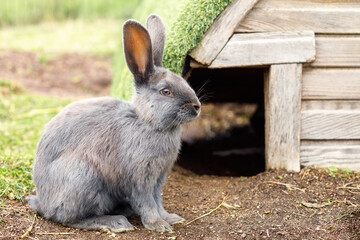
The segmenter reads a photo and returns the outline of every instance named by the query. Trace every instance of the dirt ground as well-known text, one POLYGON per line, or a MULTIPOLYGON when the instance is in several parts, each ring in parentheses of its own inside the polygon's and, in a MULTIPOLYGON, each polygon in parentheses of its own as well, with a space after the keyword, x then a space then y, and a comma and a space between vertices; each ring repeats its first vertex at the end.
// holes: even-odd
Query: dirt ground
POLYGON ((60 55, 48 55, 42 54, 38 55, 29 52, 7 51, 0 51, 0 78, 3 79, 13 80, 17 82, 28 91, 40 94, 56 96, 76 99, 95 96, 108 95, 112 78, 111 65, 111 58, 107 57, 101 58, 97 57, 80 55, 76 53, 72 53, 60 55))
MULTIPOLYGON (((117 234, 106 232, 86 231, 64 227, 44 219, 31 212, 26 204, 1 197, 0 214, 0 239, 39 239, 181 239, 360 239, 360 174, 341 172, 331 172, 327 169, 304 168, 300 173, 292 173, 281 170, 262 172, 250 177, 236 176, 222 176, 199 174, 176 165, 168 178, 163 192, 164 206, 170 212, 175 212, 188 220, 183 224, 175 225, 173 233, 161 233, 145 230, 138 216, 134 216, 129 219, 136 229, 130 232, 117 234)), ((108 94, 111 77, 111 59, 68 54, 45 61, 31 53, 8 51, 1 51, 0 56, 0 77, 16 81, 30 92, 76 98, 104 95, 108 94)), ((187 138, 214 134, 220 129, 228 128, 230 124, 246 124, 246 118, 230 116, 236 113, 234 105, 229 105, 217 111, 214 106, 206 107, 204 112, 221 112, 213 115, 212 119, 205 118, 189 128, 187 138), (229 118, 225 122, 216 116, 225 116, 224 110, 229 118), (193 129, 202 129, 197 132, 193 129)), ((254 111, 254 106, 248 106, 242 109, 243 116, 254 111)), ((253 160, 240 159, 245 166, 253 160)))

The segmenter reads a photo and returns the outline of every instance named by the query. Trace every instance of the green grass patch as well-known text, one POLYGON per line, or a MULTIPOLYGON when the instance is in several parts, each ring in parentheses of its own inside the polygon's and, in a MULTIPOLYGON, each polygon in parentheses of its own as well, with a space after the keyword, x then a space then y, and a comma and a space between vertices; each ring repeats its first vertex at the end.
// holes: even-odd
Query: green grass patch
POLYGON ((353 171, 347 168, 343 169, 338 168, 334 166, 329 166, 331 167, 328 167, 329 176, 334 177, 338 177, 347 178, 352 177, 356 174, 353 171))
POLYGON ((9 89, 3 93, 0 92, 0 195, 12 198, 21 199, 26 195, 30 193, 34 186, 31 180, 31 172, 37 143, 45 124, 62 108, 71 101, 52 97, 40 96, 32 95, 22 91, 13 83, 7 80, 0 80, 0 89, 9 89))
POLYGON ((0 79, 0 94, 4 95, 11 94, 20 93, 24 90, 23 89, 19 87, 19 85, 12 81, 4 80, 5 79, 0 79))
POLYGON ((108 19, 100 19, 89 22, 81 20, 58 22, 46 22, 35 25, 8 27, 1 29, 0 34, 1 43, 0 44, 0 49, 11 49, 15 50, 35 52, 39 55, 44 56, 39 60, 46 62, 49 58, 48 54, 69 52, 86 53, 101 55, 113 55, 114 53, 119 47, 121 43, 121 21, 108 19))
MULTIPOLYGON (((134 12, 133 18, 144 22, 146 17, 152 13, 156 13, 162 17, 167 27, 167 33, 166 45, 164 53, 164 66, 179 74, 181 73, 184 61, 187 53, 198 45, 204 35, 215 19, 225 8, 232 0, 187 0, 183 1, 169 0, 143 0, 137 11, 134 12), (171 10, 162 6, 174 6, 171 10)), ((117 52, 113 68, 114 75, 111 92, 115 96, 126 99, 130 99, 132 94, 132 77, 125 63, 122 46, 117 52)))
POLYGON ((0 27, 5 26, 32 24, 36 24, 45 21, 61 21, 69 19, 77 19, 92 20, 100 18, 122 19, 130 17, 132 12, 138 4, 139 0, 0 0, 0 27))

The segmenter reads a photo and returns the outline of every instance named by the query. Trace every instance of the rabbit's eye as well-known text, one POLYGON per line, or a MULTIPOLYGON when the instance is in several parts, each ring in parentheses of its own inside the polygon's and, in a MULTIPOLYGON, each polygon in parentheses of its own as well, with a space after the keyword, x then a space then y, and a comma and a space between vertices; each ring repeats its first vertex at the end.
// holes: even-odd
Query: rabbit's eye
POLYGON ((160 93, 164 96, 172 96, 173 95, 171 91, 169 89, 165 88, 161 90, 160 89, 160 93))

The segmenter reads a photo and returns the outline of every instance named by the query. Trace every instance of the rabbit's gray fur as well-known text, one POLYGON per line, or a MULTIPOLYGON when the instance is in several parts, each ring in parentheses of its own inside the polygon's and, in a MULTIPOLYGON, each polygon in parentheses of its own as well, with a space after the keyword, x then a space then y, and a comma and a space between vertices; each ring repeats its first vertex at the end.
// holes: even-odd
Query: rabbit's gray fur
POLYGON ((109 97, 81 100, 67 106, 47 124, 38 145, 33 172, 33 177, 37 190, 37 196, 29 196, 29 203, 32 209, 48 219, 70 226, 88 229, 108 229, 114 231, 125 231, 133 228, 126 218, 134 212, 140 215, 143 224, 146 228, 160 231, 171 230, 171 224, 185 220, 177 215, 167 213, 162 206, 161 190, 167 175, 176 160, 180 146, 181 124, 197 117, 200 111, 200 104, 196 95, 185 80, 165 69, 161 66, 165 35, 165 28, 160 18, 155 15, 150 15, 147 22, 149 32, 136 21, 130 20, 124 24, 124 47, 127 63, 134 76, 135 93, 132 103, 109 97), (169 95, 160 94, 164 88, 171 90, 169 95))

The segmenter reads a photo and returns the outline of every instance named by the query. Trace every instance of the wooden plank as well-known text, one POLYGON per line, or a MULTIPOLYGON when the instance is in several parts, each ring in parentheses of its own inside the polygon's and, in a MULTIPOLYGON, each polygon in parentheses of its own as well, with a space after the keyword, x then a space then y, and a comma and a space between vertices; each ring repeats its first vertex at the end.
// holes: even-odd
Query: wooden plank
POLYGON ((301 146, 300 157, 302 166, 308 166, 327 167, 334 166, 340 168, 347 168, 353 170, 360 171, 360 141, 302 141, 301 146))
POLYGON ((302 111, 301 118, 301 139, 312 140, 320 140, 327 139, 331 140, 348 139, 360 139, 360 109, 355 109, 351 110, 308 110, 302 111))
MULTIPOLYGON (((233 66, 237 64, 247 65, 252 64, 260 64, 262 65, 266 63, 271 64, 271 61, 281 63, 285 61, 296 61, 296 52, 301 56, 312 53, 308 48, 312 48, 312 44, 307 46, 304 53, 300 52, 303 48, 302 44, 310 42, 310 38, 303 36, 299 37, 299 39, 293 43, 284 44, 281 40, 277 41, 273 38, 280 32, 274 33, 260 33, 234 34, 233 36, 211 65, 210 68, 217 68, 229 65, 233 66), (292 46, 298 44, 300 47, 294 48, 289 54, 285 54, 285 50, 291 49, 292 46), (263 48, 259 45, 262 41, 263 48)), ((309 65, 312 67, 360 67, 360 35, 316 35, 315 40, 316 56, 316 60, 309 65)), ((208 66, 206 65, 197 65, 193 64, 196 68, 208 66)), ((290 41, 290 32, 284 41, 290 41)))
MULTIPOLYGON (((199 63, 192 59, 190 61, 190 67, 194 69, 199 68, 212 68, 208 65, 204 65, 199 63)), ((254 65, 252 66, 247 66, 247 68, 257 68, 255 69, 263 68, 267 68, 270 66, 266 65, 254 65)), ((240 67, 238 66, 237 66, 235 67, 240 67)), ((211 69, 216 69, 214 68, 213 68, 211 69)))
POLYGON ((301 115, 300 111, 301 103, 301 80, 302 64, 285 64, 281 65, 271 65, 270 69, 265 75, 264 85, 265 97, 265 149, 266 169, 280 168, 284 168, 288 170, 296 171, 300 171, 300 162, 299 158, 300 148, 300 123, 301 115))
MULTIPOLYGON (((280 60, 275 59, 281 57, 285 59, 293 56, 280 53, 292 46, 288 44, 283 47, 281 41, 276 42, 273 38, 266 39, 265 36, 273 34, 275 38, 277 33, 254 33, 250 34, 235 34, 230 40, 210 67, 214 68, 219 66, 228 64, 234 65, 237 63, 243 64, 250 60, 255 61, 258 57, 258 61, 253 64, 264 64, 265 60, 269 62, 272 57, 280 63, 280 60), (258 42, 246 42, 248 38, 254 38, 254 40, 263 41, 263 44, 269 44, 269 48, 265 49, 259 49, 258 42), (276 44, 275 48, 272 48, 271 44, 276 44), (262 63, 260 58, 265 58, 262 63), (274 50, 280 50, 276 54, 274 50)), ((360 35, 316 35, 315 39, 316 45, 316 60, 309 65, 312 67, 360 67, 360 35)), ((296 43, 300 44, 307 40, 303 38, 296 43)), ((195 65, 196 68, 208 66, 206 65, 195 65)), ((297 51, 301 54, 301 48, 299 47, 297 51)), ((287 36, 288 40, 291 37, 287 36)), ((294 56, 292 60, 296 59, 294 56)), ((304 55, 309 52, 305 52, 304 55)))
POLYGON ((299 0, 295 1, 283 0, 264 0, 259 2, 247 16, 238 26, 235 31, 238 32, 252 32, 275 31, 292 31, 311 30, 317 33, 360 33, 360 2, 357 0, 349 0, 345 1, 341 0, 328 0, 324 1, 314 0, 299 0))
POLYGON ((337 10, 343 8, 356 8, 360 6, 360 4, 358 0, 261 0, 255 7, 262 8, 307 8, 324 9, 324 4, 326 7, 326 9, 330 9, 337 10))
POLYGON ((192 59, 190 61, 190 67, 193 68, 208 68, 208 65, 204 65, 199 63, 192 59))
POLYGON ((342 35, 316 35, 316 61, 311 64, 312 67, 360 67, 360 35, 352 35, 346 36, 342 35))
POLYGON ((237 25, 248 13, 254 6, 259 0, 234 0, 217 18, 209 29, 205 34, 201 42, 195 49, 190 52, 190 56, 194 58, 198 62, 205 65, 210 65, 232 35, 237 25))
POLYGON ((277 32, 261 33, 239 34, 234 34, 233 36, 209 67, 210 68, 238 67, 251 66, 256 66, 287 63, 293 63, 310 62, 315 59, 315 36, 313 32, 309 31, 305 31, 301 32, 277 32))
POLYGON ((302 101, 302 103, 301 107, 302 111, 313 110, 356 110, 360 109, 360 101, 351 101, 333 100, 329 100, 325 101, 321 100, 304 100, 306 101, 302 101))
POLYGON ((315 99, 321 99, 325 100, 328 99, 337 100, 345 99, 349 100, 354 99, 360 99, 360 69, 350 68, 336 68, 332 69, 326 68, 321 68, 316 69, 312 68, 304 68, 303 75, 303 79, 302 98, 306 100, 315 99))

